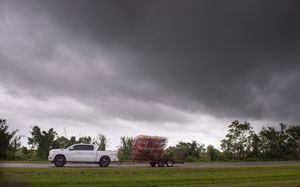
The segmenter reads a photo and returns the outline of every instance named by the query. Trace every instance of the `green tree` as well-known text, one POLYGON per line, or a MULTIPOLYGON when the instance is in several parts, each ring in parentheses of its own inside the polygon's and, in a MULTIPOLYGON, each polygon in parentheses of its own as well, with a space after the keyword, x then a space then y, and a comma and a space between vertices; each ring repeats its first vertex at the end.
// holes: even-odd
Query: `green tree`
POLYGON ((251 155, 252 149, 252 143, 254 132, 252 127, 249 122, 240 123, 236 120, 231 123, 228 127, 229 128, 228 133, 225 137, 226 138, 221 141, 221 147, 224 152, 229 159, 236 159, 241 160, 245 159, 251 155))
POLYGON ((28 140, 28 144, 33 146, 31 147, 33 148, 37 148, 37 156, 42 159, 46 159, 48 156, 49 150, 53 148, 55 146, 55 142, 54 141, 57 136, 57 133, 53 130, 55 129, 51 128, 47 131, 42 131, 41 133, 41 129, 37 126, 34 126, 32 129, 31 133, 32 137, 29 137, 28 140))
POLYGON ((14 160, 16 158, 16 154, 17 152, 21 147, 21 140, 22 136, 18 135, 15 135, 10 142, 8 150, 6 154, 7 154, 7 159, 12 160, 14 160))
POLYGON ((209 145, 206 149, 208 156, 211 162, 212 161, 220 160, 220 153, 221 155, 220 151, 213 146, 211 145, 209 145))
POLYGON ((34 159, 36 152, 32 149, 28 149, 28 148, 24 146, 23 145, 20 149, 16 154, 17 159, 24 160, 30 160, 34 159), (20 152, 19 156, 18 153, 19 152, 20 152))
POLYGON ((76 138, 75 136, 71 136, 69 143, 69 146, 77 143, 76 138))
POLYGON ((289 143, 292 143, 288 141, 288 140, 290 136, 287 132, 287 125, 283 124, 280 124, 280 129, 278 130, 273 127, 269 127, 265 128, 265 126, 260 133, 260 135, 262 142, 262 149, 264 157, 264 159, 266 159, 287 160, 289 155, 290 149, 294 149, 293 147, 289 148, 289 143))
POLYGON ((289 155, 288 156, 289 159, 300 159, 300 126, 290 126, 286 131, 286 132, 288 136, 287 142, 289 155))
POLYGON ((200 157, 201 152, 203 152, 205 151, 204 144, 200 144, 195 141, 191 141, 193 142, 180 142, 175 146, 178 148, 180 148, 184 150, 185 152, 185 156, 187 161, 193 161, 199 159, 200 157))
POLYGON ((106 136, 102 134, 98 134, 96 138, 94 138, 93 143, 97 144, 98 146, 98 150, 103 151, 105 151, 106 150, 107 142, 108 141, 106 136))
POLYGON ((92 138, 89 136, 82 136, 84 137, 80 137, 77 142, 78 143, 91 144, 92 138))
POLYGON ((174 159, 176 155, 176 150, 179 149, 173 146, 169 146, 165 151, 164 153, 166 158, 174 159))
POLYGON ((16 134, 17 132, 17 130, 13 130, 12 132, 9 132, 8 127, 6 124, 6 120, 4 119, 0 119, 0 158, 1 160, 6 159, 7 159, 7 154, 9 150, 9 146, 11 141, 16 134))
POLYGON ((67 138, 63 136, 59 136, 53 143, 53 148, 65 148, 71 145, 70 142, 71 141, 67 138))
POLYGON ((257 134, 253 133, 252 140, 251 144, 252 148, 251 156, 252 158, 258 160, 256 159, 260 159, 261 155, 261 141, 260 137, 257 134))
POLYGON ((118 150, 118 156, 119 160, 124 161, 131 160, 132 158, 132 153, 133 139, 134 141, 133 137, 126 137, 124 136, 120 138, 120 142, 121 144, 118 150))

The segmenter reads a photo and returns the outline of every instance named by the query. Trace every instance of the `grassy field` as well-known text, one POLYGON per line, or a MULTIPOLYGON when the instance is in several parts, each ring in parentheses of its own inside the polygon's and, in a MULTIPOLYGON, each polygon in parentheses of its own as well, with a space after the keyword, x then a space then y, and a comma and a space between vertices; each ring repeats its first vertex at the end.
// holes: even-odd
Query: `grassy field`
POLYGON ((237 167, 215 168, 0 168, 0 186, 6 187, 13 186, 69 186, 71 187, 78 186, 148 186, 154 187, 155 186, 287 186, 291 187, 295 186, 300 187, 300 166, 267 166, 263 167, 237 167))

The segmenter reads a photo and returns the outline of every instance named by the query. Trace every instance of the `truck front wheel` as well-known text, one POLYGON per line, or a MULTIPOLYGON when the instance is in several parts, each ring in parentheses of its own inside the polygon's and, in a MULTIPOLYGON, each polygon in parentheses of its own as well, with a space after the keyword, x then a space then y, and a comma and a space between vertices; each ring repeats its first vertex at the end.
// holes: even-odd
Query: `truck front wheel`
POLYGON ((108 167, 111 161, 109 157, 107 156, 102 156, 99 161, 99 166, 102 167, 108 167))
POLYGON ((66 163, 66 159, 64 155, 57 155, 54 160, 54 165, 57 167, 63 167, 66 163))

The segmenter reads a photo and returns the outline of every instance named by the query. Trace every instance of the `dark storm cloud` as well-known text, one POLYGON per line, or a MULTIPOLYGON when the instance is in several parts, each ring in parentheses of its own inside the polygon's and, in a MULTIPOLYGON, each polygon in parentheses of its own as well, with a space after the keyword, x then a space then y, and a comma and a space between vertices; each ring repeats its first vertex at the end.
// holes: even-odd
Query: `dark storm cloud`
MULTIPOLYGON (((45 17, 39 22, 31 22, 27 19, 32 28, 42 31, 49 32, 48 38, 36 41, 43 43, 30 52, 34 53, 38 47, 42 56, 37 59, 54 59, 63 63, 48 67, 51 71, 37 68, 35 63, 30 63, 23 69, 17 70, 20 66, 11 67, 12 61, 1 58, 6 75, 13 74, 13 84, 25 85, 31 88, 38 86, 44 88, 48 91, 74 95, 80 98, 91 99, 90 103, 96 102, 94 98, 100 95, 112 95, 118 98, 133 98, 139 102, 161 103, 182 110, 193 112, 204 112, 221 117, 225 116, 240 118, 287 120, 294 121, 299 119, 298 111, 300 107, 299 94, 300 74, 299 52, 300 46, 299 5, 298 1, 184 1, 40 1, 29 1, 21 3, 10 2, 12 7, 16 7, 20 15, 31 15, 33 20, 39 20, 36 16, 45 17), (69 50, 57 47, 57 43, 63 43, 72 47, 70 56, 80 54, 77 58, 65 60, 60 58, 69 50), (93 60, 98 55, 108 56, 109 64, 103 66, 93 60), (95 49, 82 49, 82 45, 87 43, 96 46, 95 49), (43 26, 53 22, 54 25, 45 29, 43 26), (55 71, 65 67, 65 71, 55 71), (25 76, 18 76, 24 72, 25 76), (37 74, 28 73, 33 71, 37 74)), ((130 112, 124 114, 125 118, 153 120, 157 117, 147 115, 152 112, 145 109, 146 113, 130 112)), ((110 104, 107 111, 123 113, 115 109, 122 108, 110 104)))

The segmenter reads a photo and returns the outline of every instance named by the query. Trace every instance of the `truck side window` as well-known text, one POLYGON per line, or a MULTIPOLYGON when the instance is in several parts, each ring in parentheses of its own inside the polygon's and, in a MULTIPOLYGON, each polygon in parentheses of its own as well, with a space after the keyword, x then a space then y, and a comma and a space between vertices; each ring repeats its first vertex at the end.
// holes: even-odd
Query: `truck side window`
POLYGON ((71 150, 81 150, 81 145, 77 145, 73 146, 73 149, 71 150))
POLYGON ((84 150, 86 150, 90 151, 94 150, 94 149, 93 145, 84 145, 84 150))
POLYGON ((75 145, 72 150, 76 150, 87 151, 93 151, 94 149, 93 145, 75 145))

